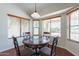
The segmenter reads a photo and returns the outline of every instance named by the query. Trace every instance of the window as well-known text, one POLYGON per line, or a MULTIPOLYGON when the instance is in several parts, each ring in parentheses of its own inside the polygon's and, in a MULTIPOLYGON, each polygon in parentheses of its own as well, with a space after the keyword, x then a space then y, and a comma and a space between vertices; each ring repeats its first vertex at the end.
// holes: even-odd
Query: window
POLYGON ((51 36, 59 36, 60 38, 61 34, 61 19, 62 18, 59 17, 51 19, 51 36))
POLYGON ((42 32, 50 32, 50 19, 46 20, 43 20, 42 23, 42 32))
POLYGON ((69 21, 69 39, 72 40, 79 42, 79 10, 77 10, 69 14, 69 18, 70 16, 69 21))
POLYGON ((42 32, 50 32, 51 36, 59 36, 60 38, 61 34, 61 19, 62 18, 58 17, 56 18, 45 20, 42 21, 42 32))
POLYGON ((20 36, 20 19, 19 19, 15 17, 9 17, 8 22, 8 38, 11 38, 13 36, 17 36, 15 37, 20 36))
POLYGON ((21 20, 21 34, 22 36, 24 32, 30 32, 29 28, 30 29, 29 27, 30 25, 28 20, 22 19, 21 20))
POLYGON ((9 16, 8 23, 8 38, 12 38, 12 36, 18 37, 23 35, 24 32, 28 32, 29 30, 29 21, 25 19, 17 18, 19 17, 9 16))
POLYGON ((38 35, 39 33, 39 21, 33 21, 33 33, 34 35, 38 35))

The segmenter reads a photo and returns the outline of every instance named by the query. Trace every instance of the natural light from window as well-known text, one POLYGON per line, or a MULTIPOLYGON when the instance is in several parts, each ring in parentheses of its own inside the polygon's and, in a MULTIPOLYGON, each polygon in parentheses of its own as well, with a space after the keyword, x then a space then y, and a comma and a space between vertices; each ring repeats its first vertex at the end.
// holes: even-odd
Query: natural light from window
POLYGON ((70 14, 70 20, 69 18, 70 24, 70 28, 69 26, 70 30, 70 34, 69 32, 70 37, 70 41, 71 40, 79 42, 79 10, 77 10, 71 13, 70 14))

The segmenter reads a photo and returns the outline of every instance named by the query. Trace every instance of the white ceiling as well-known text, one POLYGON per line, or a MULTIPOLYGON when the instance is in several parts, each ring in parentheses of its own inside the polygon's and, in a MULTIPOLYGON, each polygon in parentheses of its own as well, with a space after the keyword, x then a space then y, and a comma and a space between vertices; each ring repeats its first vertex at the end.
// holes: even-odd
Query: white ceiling
MULTIPOLYGON (((73 6, 77 5, 77 3, 36 3, 37 12, 42 16, 48 14, 55 12, 59 10, 65 9, 73 6)), ((27 11, 25 12, 29 15, 31 15, 34 11, 35 6, 34 8, 35 4, 33 3, 15 3, 15 5, 16 5, 25 11, 27 11)))

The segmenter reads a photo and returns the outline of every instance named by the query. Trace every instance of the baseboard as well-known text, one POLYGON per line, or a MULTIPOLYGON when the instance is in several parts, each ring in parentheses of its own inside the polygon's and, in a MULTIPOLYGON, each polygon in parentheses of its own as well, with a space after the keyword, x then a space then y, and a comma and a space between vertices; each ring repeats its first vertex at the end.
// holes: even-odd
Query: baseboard
MULTIPOLYGON (((10 48, 4 51, 1 52, 3 52, 10 51, 14 49, 15 48, 10 48)), ((18 47, 20 47, 24 46, 22 45, 20 46, 18 47)))
POLYGON ((66 50, 73 54, 74 56, 78 56, 77 55, 68 49, 66 47, 66 50))

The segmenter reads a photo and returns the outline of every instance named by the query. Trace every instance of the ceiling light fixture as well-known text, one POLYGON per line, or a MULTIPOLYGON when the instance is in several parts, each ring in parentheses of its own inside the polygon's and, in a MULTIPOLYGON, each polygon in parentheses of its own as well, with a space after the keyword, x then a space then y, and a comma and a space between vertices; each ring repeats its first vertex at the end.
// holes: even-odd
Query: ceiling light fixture
POLYGON ((34 19, 38 19, 40 16, 36 9, 36 2, 35 4, 35 10, 33 14, 31 14, 31 17, 34 19))

